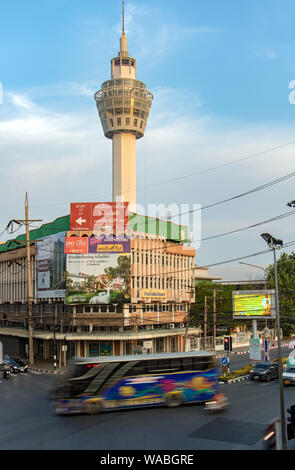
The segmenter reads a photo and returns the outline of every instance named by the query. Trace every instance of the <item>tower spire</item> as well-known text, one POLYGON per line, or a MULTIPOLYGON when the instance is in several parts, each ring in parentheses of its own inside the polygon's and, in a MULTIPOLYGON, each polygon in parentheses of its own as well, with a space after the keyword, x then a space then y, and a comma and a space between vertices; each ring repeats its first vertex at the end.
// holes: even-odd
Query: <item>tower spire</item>
POLYGON ((124 0, 122 0, 122 34, 125 34, 125 25, 124 10, 124 0))
POLYGON ((127 38, 125 34, 125 21, 124 4, 124 0, 122 0, 122 32, 120 40, 120 50, 119 55, 128 55, 127 46, 127 38))

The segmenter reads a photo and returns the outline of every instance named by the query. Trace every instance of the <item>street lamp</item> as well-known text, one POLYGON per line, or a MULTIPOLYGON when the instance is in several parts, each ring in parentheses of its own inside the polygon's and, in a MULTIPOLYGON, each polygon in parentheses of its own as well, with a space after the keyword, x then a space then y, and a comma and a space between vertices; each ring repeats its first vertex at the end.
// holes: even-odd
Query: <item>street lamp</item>
POLYGON ((267 243, 269 247, 273 250, 274 258, 275 289, 276 311, 277 334, 278 342, 278 358, 279 372, 280 394, 280 400, 281 422, 282 446, 283 450, 287 450, 286 428, 285 411, 284 396, 284 392, 282 374, 282 356, 281 349, 280 326, 279 307, 278 286, 277 263, 276 254, 276 250, 282 248, 283 244, 283 241, 275 238, 268 233, 264 233, 260 235, 267 243))
POLYGON ((264 287, 266 291, 266 274, 267 268, 265 268, 261 266, 256 265, 243 262, 239 262, 239 264, 242 264, 258 268, 263 270, 264 274, 264 287))

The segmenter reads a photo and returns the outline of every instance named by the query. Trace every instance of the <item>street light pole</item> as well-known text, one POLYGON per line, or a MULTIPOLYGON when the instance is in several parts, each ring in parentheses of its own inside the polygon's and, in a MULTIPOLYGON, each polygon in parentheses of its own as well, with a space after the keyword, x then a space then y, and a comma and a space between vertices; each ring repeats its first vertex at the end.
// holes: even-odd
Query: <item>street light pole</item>
POLYGON ((286 426, 285 411, 284 394, 283 381, 282 372, 283 374, 282 359, 281 346, 280 323, 279 306, 278 285, 277 266, 276 251, 277 247, 273 246, 274 261, 275 283, 275 288, 276 310, 277 337, 278 353, 279 374, 280 392, 280 401, 281 415, 282 437, 282 442, 283 450, 287 450, 286 426))
POLYGON ((278 286, 277 263, 276 250, 282 248, 283 244, 282 240, 276 239, 269 234, 265 233, 260 235, 268 244, 271 249, 272 249, 274 257, 274 264, 275 286, 275 292, 276 314, 277 331, 278 343, 278 359, 279 373, 280 395, 280 404, 281 424, 282 446, 283 450, 287 449, 286 423, 285 412, 284 390, 282 372, 283 374, 281 345, 280 328, 279 303, 278 286))
POLYGON ((256 265, 243 262, 239 262, 239 264, 242 264, 247 265, 253 267, 255 267, 263 270, 264 274, 264 288, 266 291, 266 270, 268 269, 261 266, 256 265))

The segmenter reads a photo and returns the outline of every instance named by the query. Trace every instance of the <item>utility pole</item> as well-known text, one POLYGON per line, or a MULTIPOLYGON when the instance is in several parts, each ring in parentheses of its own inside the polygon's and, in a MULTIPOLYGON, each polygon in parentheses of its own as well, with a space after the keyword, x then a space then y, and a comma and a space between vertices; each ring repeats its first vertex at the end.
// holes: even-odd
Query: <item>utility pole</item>
POLYGON ((207 305, 207 296, 205 296, 204 309, 204 350, 206 350, 207 344, 207 310, 208 312, 207 305))
POLYGON ((16 220, 14 219, 9 222, 6 228, 8 229, 11 225, 11 233, 13 233, 13 223, 20 225, 25 225, 26 229, 26 242, 16 241, 17 245, 26 244, 27 269, 27 281, 28 285, 27 292, 28 328, 29 332, 29 364, 32 365, 34 364, 33 339, 33 332, 32 309, 32 299, 33 301, 32 292, 31 267, 30 239, 29 228, 29 224, 33 222, 39 222, 43 220, 41 219, 29 220, 29 212, 28 195, 26 192, 25 203, 25 220, 16 220))
POLYGON ((216 353, 216 289, 214 289, 213 294, 213 348, 215 355, 216 353))
POLYGON ((27 263, 27 267, 28 297, 28 318, 29 340, 29 364, 32 365, 34 364, 33 337, 33 332, 32 309, 32 295, 31 272, 30 248, 29 222, 28 213, 28 205, 28 196, 26 192, 25 205, 25 214, 26 236, 26 245, 27 263))

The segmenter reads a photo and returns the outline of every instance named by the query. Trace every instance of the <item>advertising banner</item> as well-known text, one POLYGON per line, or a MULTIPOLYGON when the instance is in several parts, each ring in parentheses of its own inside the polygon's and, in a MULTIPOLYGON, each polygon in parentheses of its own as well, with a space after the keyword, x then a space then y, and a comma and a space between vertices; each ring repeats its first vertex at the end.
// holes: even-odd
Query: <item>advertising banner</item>
POLYGON ((130 238, 120 238, 122 239, 110 237, 98 238, 92 237, 94 238, 89 238, 88 252, 91 253, 130 253, 131 250, 130 245, 130 238))
POLYGON ((117 234, 122 233, 128 233, 129 217, 128 202, 92 202, 88 203, 71 203, 70 222, 70 231, 83 230, 93 230, 99 232, 113 233, 117 234))
POLYGON ((261 361, 261 348, 260 339, 258 338, 251 338, 249 341, 249 359, 255 361, 261 361))
POLYGON ((84 303, 85 304, 103 304, 129 302, 130 298, 131 262, 131 255, 125 254, 98 252, 100 253, 76 254, 67 254, 66 261, 66 290, 65 303, 70 304, 84 303))
POLYGON ((65 269, 65 238, 66 232, 63 232, 56 234, 36 240, 36 251, 37 273, 37 298, 61 298, 65 297, 65 279, 64 275, 65 269))
POLYGON ((275 290, 260 290, 254 291, 249 291, 233 291, 232 295, 233 301, 233 318, 238 319, 244 318, 245 319, 253 319, 270 318, 275 317, 276 312, 275 303, 275 290))
POLYGON ((65 240, 65 253, 68 254, 79 254, 88 253, 88 237, 66 237, 65 240))

